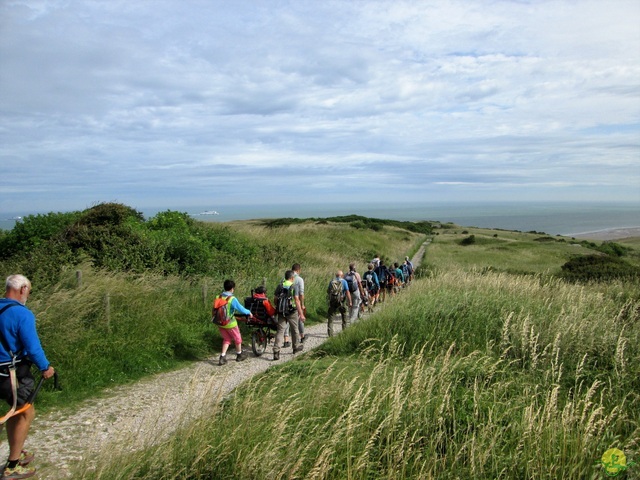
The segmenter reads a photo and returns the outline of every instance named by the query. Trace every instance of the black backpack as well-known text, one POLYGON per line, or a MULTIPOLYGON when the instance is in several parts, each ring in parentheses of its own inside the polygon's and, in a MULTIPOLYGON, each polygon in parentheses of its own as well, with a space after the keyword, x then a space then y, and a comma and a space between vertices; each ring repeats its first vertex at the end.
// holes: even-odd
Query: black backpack
POLYGON ((388 271, 386 266, 378 266, 378 267, 374 269, 374 271, 378 277, 378 279, 381 285, 385 284, 387 279, 387 271, 388 271))
POLYGON ((292 302, 293 298, 293 285, 285 287, 282 281, 276 288, 275 293, 275 297, 276 303, 275 307, 278 314, 283 315, 288 315, 292 313, 295 309, 292 302))

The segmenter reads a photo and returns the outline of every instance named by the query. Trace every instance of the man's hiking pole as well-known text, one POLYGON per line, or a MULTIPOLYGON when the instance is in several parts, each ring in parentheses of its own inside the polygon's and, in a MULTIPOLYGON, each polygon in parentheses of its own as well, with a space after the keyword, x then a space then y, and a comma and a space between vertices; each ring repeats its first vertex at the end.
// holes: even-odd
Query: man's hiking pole
MULTIPOLYGON (((29 409, 33 405, 35 400, 44 381, 44 377, 41 377, 35 389, 32 391, 24 405, 14 412, 13 416, 19 414, 29 409)), ((54 382, 54 389, 58 390, 60 389, 58 379, 58 375, 55 371, 53 376, 54 382)))
MULTIPOLYGON (((42 375, 39 381, 34 390, 30 394, 25 404, 18 409, 11 409, 14 411, 10 411, 0 419, 0 429, 8 419, 25 411, 32 407, 45 379, 42 375)), ((54 389, 60 390, 58 379, 58 373, 55 371, 53 376, 54 382, 54 389)))

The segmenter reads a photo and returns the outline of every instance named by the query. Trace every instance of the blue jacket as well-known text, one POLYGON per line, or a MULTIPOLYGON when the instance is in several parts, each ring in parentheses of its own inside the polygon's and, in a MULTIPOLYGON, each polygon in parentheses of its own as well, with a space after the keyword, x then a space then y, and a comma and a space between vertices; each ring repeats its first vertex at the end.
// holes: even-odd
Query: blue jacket
POLYGON ((246 309, 238 300, 232 292, 225 291, 220 295, 223 297, 228 297, 233 295, 234 297, 231 303, 231 315, 239 314, 244 315, 249 315, 251 314, 250 310, 246 309))
MULTIPOLYGON (((0 333, 13 353, 20 359, 27 358, 37 365, 39 370, 44 371, 50 366, 40 342, 36 329, 36 320, 34 314, 25 306, 14 300, 3 298, 0 301, 0 309, 11 303, 17 305, 9 308, 0 315, 0 333)), ((0 363, 10 362, 12 359, 9 352, 6 352, 4 347, 0 343, 0 363)))

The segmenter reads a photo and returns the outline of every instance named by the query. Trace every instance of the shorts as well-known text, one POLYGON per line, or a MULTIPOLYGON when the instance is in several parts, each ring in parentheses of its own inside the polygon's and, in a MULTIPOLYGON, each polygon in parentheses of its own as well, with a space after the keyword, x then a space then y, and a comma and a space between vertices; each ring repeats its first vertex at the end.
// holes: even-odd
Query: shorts
MULTIPOLYGON (((25 404, 27 400, 34 388, 35 382, 34 378, 31 372, 31 362, 27 361, 23 361, 16 366, 16 375, 18 384, 17 393, 17 406, 19 407, 25 404)), ((1 375, 0 378, 0 398, 3 399, 11 406, 13 405, 13 395, 10 377, 8 375, 8 367, 2 367, 0 370, 1 375)))
POLYGON ((234 344, 234 345, 242 343, 242 339, 238 325, 230 329, 224 328, 219 328, 220 333, 222 337, 222 343, 227 345, 234 344))

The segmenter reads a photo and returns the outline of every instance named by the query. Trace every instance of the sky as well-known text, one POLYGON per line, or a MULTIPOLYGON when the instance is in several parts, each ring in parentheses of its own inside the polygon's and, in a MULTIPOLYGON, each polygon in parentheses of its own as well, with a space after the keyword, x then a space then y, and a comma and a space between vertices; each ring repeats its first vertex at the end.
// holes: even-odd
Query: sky
POLYGON ((640 202, 640 3, 636 0, 534 0, 530 1, 416 0, 124 0, 1 0, 0 15, 0 211, 40 212, 81 210, 102 202, 120 202, 136 208, 179 209, 197 204, 212 209, 225 205, 385 202, 394 201, 427 202, 604 201, 640 202))

